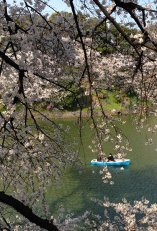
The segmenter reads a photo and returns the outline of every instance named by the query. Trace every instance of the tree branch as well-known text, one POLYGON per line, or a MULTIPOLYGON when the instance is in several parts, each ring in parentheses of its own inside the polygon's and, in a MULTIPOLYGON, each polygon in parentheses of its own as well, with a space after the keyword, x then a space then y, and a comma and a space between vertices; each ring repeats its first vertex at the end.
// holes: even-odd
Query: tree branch
POLYGON ((29 207, 25 205, 21 202, 13 197, 6 194, 2 191, 0 191, 0 202, 4 203, 4 204, 8 205, 14 209, 26 218, 31 222, 36 224, 36 225, 49 231, 58 231, 58 228, 50 221, 46 219, 44 219, 40 217, 33 213, 33 212, 29 207))
POLYGON ((138 55, 139 55, 139 53, 136 47, 135 46, 128 37, 123 30, 120 25, 116 22, 114 18, 110 16, 110 15, 103 5, 98 1, 100 0, 93 0, 95 3, 104 14, 106 17, 115 27, 125 39, 135 50, 138 55))
POLYGON ((17 70, 20 71, 20 69, 19 65, 7 56, 4 52, 0 51, 0 56, 2 59, 3 60, 8 64, 13 67, 17 70))

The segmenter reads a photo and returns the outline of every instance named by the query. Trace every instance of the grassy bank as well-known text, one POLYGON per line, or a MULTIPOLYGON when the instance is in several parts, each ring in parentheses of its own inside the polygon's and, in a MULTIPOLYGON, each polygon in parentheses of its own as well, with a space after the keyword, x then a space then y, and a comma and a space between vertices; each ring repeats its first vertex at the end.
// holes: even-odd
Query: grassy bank
MULTIPOLYGON (((99 115, 101 114, 101 109, 99 105, 99 101, 101 102, 102 109, 103 109, 106 115, 116 115, 132 113, 133 109, 133 106, 137 104, 137 98, 135 97, 129 97, 125 94, 118 92, 104 90, 102 91, 101 91, 99 95, 99 100, 98 99, 96 95, 92 94, 93 106, 94 109, 98 116, 99 115)), ((71 98, 71 105, 69 102, 69 97, 68 100, 69 109, 64 108, 62 104, 62 102, 60 102, 56 104, 54 99, 44 100, 41 102, 35 102, 32 107, 36 110, 46 115, 50 118, 68 118, 79 117, 80 115, 83 117, 88 117, 91 113, 90 107, 89 105, 89 101, 86 99, 88 103, 87 105, 85 104, 81 107, 84 107, 80 113, 80 109, 77 104, 76 106, 74 103, 71 98)), ((1 103, 0 104, 0 112, 2 112, 6 110, 5 105, 1 103)), ((21 104, 18 103, 16 107, 16 108, 18 112, 22 108, 21 104)), ((64 102, 65 104, 66 102, 66 98, 64 102)))

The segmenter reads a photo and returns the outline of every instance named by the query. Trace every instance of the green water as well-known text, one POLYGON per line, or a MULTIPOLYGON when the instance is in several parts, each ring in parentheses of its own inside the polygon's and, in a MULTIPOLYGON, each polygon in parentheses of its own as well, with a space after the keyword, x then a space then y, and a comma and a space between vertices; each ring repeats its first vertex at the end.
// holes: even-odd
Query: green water
MULTIPOLYGON (((146 130, 148 129, 148 125, 157 123, 157 122, 154 118, 149 121, 146 128, 139 132, 136 131, 135 126, 132 122, 132 118, 124 118, 128 121, 123 128, 129 139, 133 150, 126 156, 131 159, 131 165, 121 170, 120 167, 110 167, 110 170, 113 176, 114 185, 102 183, 101 175, 99 173, 101 167, 91 166, 89 163, 91 159, 95 158, 94 154, 88 149, 88 145, 91 143, 92 139, 89 127, 86 124, 83 131, 84 149, 84 153, 82 146, 80 149, 80 155, 83 162, 82 168, 71 167, 71 168, 67 170, 59 182, 51 185, 48 190, 48 195, 49 207, 52 214, 57 215, 59 207, 64 206, 65 212, 68 213, 73 213, 77 215, 81 214, 87 210, 91 210, 96 213, 102 215, 104 209, 91 200, 91 198, 96 198, 101 200, 105 197, 107 197, 114 202, 120 202, 124 198, 131 202, 135 200, 139 200, 143 197, 147 199, 152 203, 157 203, 157 134, 153 133, 153 144, 145 146, 145 140, 147 136, 146 130)), ((78 137, 75 121, 70 121, 68 120, 63 122, 71 127, 71 132, 69 133, 69 137, 78 137)), ((112 150, 112 147, 108 146, 105 148, 109 151, 112 150)))

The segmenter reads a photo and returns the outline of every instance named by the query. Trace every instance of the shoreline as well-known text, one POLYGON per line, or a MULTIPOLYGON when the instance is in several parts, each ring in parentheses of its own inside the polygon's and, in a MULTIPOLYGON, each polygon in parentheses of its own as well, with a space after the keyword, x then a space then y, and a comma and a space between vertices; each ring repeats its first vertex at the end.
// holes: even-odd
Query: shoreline
MULTIPOLYGON (((45 114, 47 117, 57 119, 64 119, 77 118, 75 117, 79 118, 81 114, 82 119, 83 118, 87 118, 90 117, 90 111, 84 112, 86 111, 82 111, 80 115, 80 111, 59 111, 55 112, 49 111, 45 111, 41 113, 45 114)), ((106 116, 119 116, 131 114, 136 114, 134 113, 129 110, 125 110, 121 111, 117 110, 113 110, 109 111, 104 111, 106 116)), ((99 110, 100 111, 96 111, 97 116, 103 115, 101 114, 103 113, 99 110)))

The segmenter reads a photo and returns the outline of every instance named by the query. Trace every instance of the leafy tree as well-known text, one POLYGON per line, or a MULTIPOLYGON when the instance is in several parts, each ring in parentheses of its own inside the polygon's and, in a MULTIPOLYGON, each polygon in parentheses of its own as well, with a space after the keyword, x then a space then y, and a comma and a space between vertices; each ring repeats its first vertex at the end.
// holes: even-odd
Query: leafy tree
POLYGON ((62 84, 66 85, 67 89, 69 89, 69 92, 68 92, 62 96, 58 104, 63 107, 63 109, 67 110, 71 110, 72 111, 77 110, 81 108, 88 107, 89 105, 88 95, 87 97, 85 94, 85 89, 82 88, 74 85, 74 82, 72 82, 66 83, 66 81, 62 81, 62 84))

